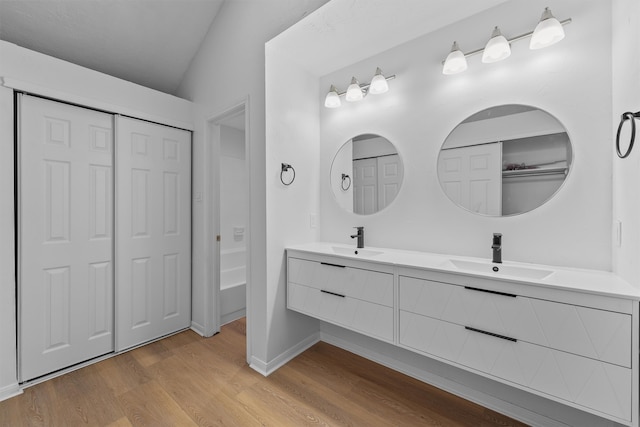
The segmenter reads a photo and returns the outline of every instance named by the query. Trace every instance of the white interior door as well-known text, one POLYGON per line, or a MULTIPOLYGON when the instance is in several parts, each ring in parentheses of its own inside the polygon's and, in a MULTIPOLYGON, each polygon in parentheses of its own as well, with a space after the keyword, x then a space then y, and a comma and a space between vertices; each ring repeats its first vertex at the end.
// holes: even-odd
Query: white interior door
POLYGON ((364 159, 353 160, 353 204, 354 213, 361 214, 369 214, 377 212, 378 208, 378 204, 377 197, 378 197, 377 184, 378 175, 376 158, 368 158, 364 159))
POLYGON ((25 95, 20 97, 19 190, 19 294, 20 380, 26 381, 103 354, 113 351, 113 173, 113 115, 25 95))
POLYGON ((191 290, 191 136, 190 132, 129 118, 116 117, 117 136, 116 157, 117 232, 116 241, 116 349, 120 351, 190 326, 191 290))
POLYGON ((440 155, 438 166, 438 175, 449 198, 458 204, 473 212, 489 215, 502 215, 502 143, 498 143, 486 144, 443 150, 440 155))
POLYGON ((386 155, 377 158, 377 163, 378 177, 377 181, 378 191, 378 210, 382 210, 394 200, 399 192, 403 178, 403 170, 402 163, 398 154, 386 155))

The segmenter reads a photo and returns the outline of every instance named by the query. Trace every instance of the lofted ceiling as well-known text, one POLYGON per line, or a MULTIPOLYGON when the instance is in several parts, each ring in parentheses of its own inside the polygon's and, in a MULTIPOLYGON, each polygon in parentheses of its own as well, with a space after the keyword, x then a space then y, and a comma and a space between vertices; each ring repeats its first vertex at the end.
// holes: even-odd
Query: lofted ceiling
POLYGON ((167 93, 174 94, 222 5, 225 0, 0 0, 0 39, 104 73, 167 93))

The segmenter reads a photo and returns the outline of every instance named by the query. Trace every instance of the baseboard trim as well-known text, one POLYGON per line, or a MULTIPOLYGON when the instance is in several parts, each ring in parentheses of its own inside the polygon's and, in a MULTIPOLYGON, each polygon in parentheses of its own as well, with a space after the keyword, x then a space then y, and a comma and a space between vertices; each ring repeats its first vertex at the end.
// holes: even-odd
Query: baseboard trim
POLYGON ((251 356, 251 361, 249 365, 251 369, 252 369, 264 376, 268 376, 267 371, 267 363, 260 359, 254 356, 251 356))
POLYGON ((225 325, 241 318, 246 316, 246 308, 244 308, 225 314, 221 316, 221 323, 220 321, 221 326, 225 325))
POLYGON ((4 400, 6 400, 12 397, 19 395, 23 393, 22 389, 17 382, 0 388, 0 402, 4 400))
POLYGON ((380 364, 460 397, 507 416, 532 426, 549 427, 567 427, 567 425, 540 414, 502 400, 477 390, 417 368, 361 346, 352 343, 325 332, 320 332, 320 340, 380 364))
POLYGON ((268 362, 265 362, 252 355, 251 360, 250 367, 264 376, 268 376, 282 366, 302 353, 315 344, 320 341, 320 333, 316 332, 302 341, 282 353, 268 362))
POLYGON ((190 329, 192 330, 199 335, 203 337, 205 337, 205 330, 204 326, 197 323, 198 322, 191 321, 190 329))

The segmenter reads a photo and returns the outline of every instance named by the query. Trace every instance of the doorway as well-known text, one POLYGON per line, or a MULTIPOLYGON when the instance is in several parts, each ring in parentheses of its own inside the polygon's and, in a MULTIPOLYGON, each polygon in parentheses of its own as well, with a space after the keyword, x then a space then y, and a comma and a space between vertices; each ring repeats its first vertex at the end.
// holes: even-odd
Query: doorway
POLYGON ((220 238, 219 253, 220 326, 246 316, 246 230, 248 206, 247 187, 247 179, 245 171, 246 158, 245 145, 245 113, 242 109, 236 113, 224 118, 218 122, 220 133, 220 161, 218 186, 219 202, 219 234, 220 238))
POLYGON ((247 358, 249 361, 251 325, 250 327, 251 261, 250 251, 251 245, 250 215, 251 209, 250 184, 251 170, 250 166, 249 99, 246 99, 218 114, 207 119, 208 136, 207 141, 209 154, 207 165, 209 180, 207 184, 211 202, 206 207, 207 228, 211 231, 211 250, 207 254, 207 258, 211 260, 207 273, 210 279, 205 294, 205 319, 207 331, 214 333, 220 331, 220 326, 246 316, 247 358))

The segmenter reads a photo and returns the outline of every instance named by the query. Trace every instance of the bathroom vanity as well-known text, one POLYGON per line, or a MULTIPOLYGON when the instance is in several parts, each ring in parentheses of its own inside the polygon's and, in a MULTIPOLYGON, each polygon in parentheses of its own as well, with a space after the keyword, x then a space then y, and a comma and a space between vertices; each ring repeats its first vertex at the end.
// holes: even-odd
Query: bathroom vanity
POLYGON ((517 263, 493 264, 488 260, 375 248, 357 249, 353 246, 325 243, 311 243, 287 248, 287 308, 299 312, 556 401, 626 425, 638 426, 638 323, 640 291, 612 273, 517 263))

